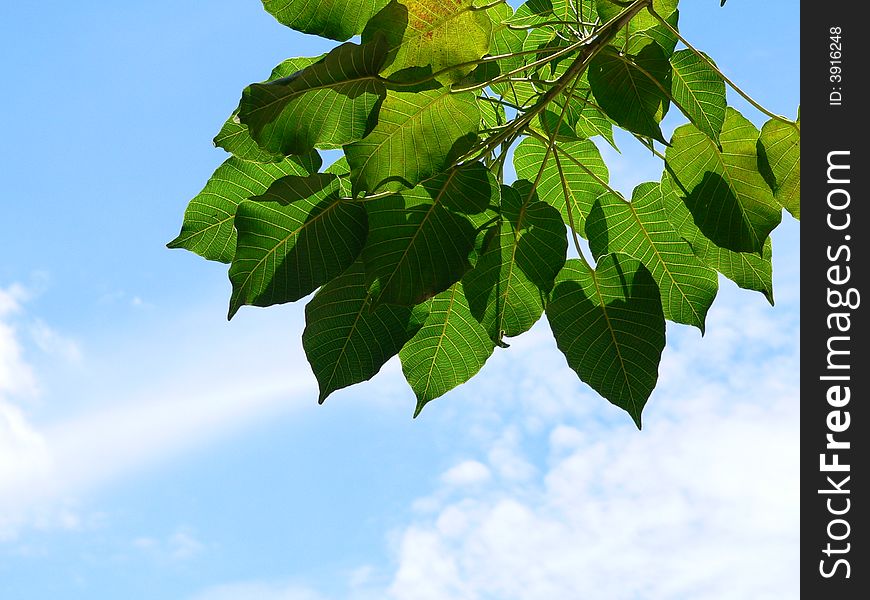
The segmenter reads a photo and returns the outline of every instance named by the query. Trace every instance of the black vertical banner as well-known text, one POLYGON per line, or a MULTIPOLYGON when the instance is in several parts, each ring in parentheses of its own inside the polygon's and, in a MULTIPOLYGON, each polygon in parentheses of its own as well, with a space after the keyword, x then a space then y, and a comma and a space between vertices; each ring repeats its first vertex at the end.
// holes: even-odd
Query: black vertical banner
POLYGON ((870 302, 866 285, 870 264, 866 245, 870 232, 867 185, 870 174, 866 148, 867 112, 870 106, 866 76, 865 3, 837 0, 823 4, 804 2, 801 23, 802 172, 801 257, 802 312, 801 321, 801 589, 805 598, 848 600, 868 597, 870 570, 867 551, 868 478, 867 459, 870 432, 867 406, 870 359, 865 301, 870 302))

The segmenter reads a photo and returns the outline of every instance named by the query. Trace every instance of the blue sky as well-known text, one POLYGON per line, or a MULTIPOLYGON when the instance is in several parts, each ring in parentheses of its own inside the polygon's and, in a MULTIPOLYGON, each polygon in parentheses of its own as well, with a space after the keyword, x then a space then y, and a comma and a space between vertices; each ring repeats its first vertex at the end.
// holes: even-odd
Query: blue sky
MULTIPOLYGON (((252 600, 598 598, 602 599, 796 598, 798 558, 799 295, 798 226, 788 215, 774 235, 776 308, 724 281, 702 341, 695 330, 670 324, 659 386, 646 410, 644 432, 577 381, 552 342, 545 321, 493 358, 477 379, 434 403, 412 421, 413 399, 394 360, 370 383, 337 393, 321 408, 301 349, 302 305, 243 310, 230 324, 225 319, 229 287, 224 267, 163 246, 177 233, 186 203, 225 157, 209 143, 246 84, 261 79, 285 57, 323 53, 331 45, 277 25, 256 0, 122 2, 4 2, 0 14, 6 133, 0 147, 3 182, 0 258, 0 598, 252 600)), ((780 114, 794 115, 799 98, 798 3, 697 0, 683 3, 681 29, 762 103, 780 114)), ((658 176, 659 166, 625 139, 623 156, 607 154, 614 181, 623 190, 658 176)), ((760 125, 763 117, 747 108, 743 113, 760 125)))

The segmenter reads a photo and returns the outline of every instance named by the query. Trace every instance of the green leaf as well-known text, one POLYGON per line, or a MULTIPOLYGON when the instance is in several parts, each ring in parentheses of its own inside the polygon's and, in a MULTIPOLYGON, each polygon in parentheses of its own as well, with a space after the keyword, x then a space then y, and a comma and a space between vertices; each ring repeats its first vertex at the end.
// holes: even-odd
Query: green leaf
POLYGON ((185 212, 180 234, 168 244, 168 248, 184 248, 207 259, 228 263, 232 261, 236 247, 236 233, 233 222, 239 203, 263 193, 279 178, 289 175, 305 176, 320 169, 321 160, 318 154, 313 152, 302 156, 290 157, 280 162, 270 163, 256 163, 232 157, 226 161, 217 169, 201 192, 191 200, 185 212))
POLYGON ((546 143, 536 138, 528 137, 517 146, 514 157, 514 164, 518 177, 532 182, 539 181, 536 189, 540 199, 550 204, 559 211, 566 225, 570 226, 572 219, 578 234, 585 235, 584 223, 597 197, 606 190, 605 184, 608 180, 608 170, 594 143, 589 140, 561 142, 556 145, 559 161, 555 160, 553 153, 548 151, 546 143), (546 163, 539 179, 538 174, 545 159, 546 163), (570 219, 568 209, 569 201, 571 209, 570 219))
POLYGON ((571 101, 575 108, 573 113, 576 117, 574 127, 576 133, 582 139, 588 139, 597 135, 602 137, 615 149, 617 149, 613 135, 613 129, 611 121, 597 108, 588 101, 584 102, 576 98, 571 101), (577 104, 582 108, 577 111, 577 104))
POLYGON ((383 190, 393 191, 412 186, 447 169, 455 159, 467 152, 475 141, 481 118, 474 94, 470 92, 452 94, 446 88, 416 92, 389 92, 381 107, 377 125, 365 139, 345 147, 345 154, 351 167, 354 192, 383 190))
POLYGON ((626 410, 640 429, 642 410, 657 382, 659 365, 665 342, 665 322, 658 289, 652 276, 640 261, 621 254, 610 254, 602 257, 594 271, 578 259, 569 260, 559 275, 546 314, 558 346, 566 357, 569 366, 578 373, 579 377, 610 402, 626 410))
POLYGON ((340 41, 344 41, 361 32, 370 18, 386 5, 388 0, 262 0, 265 9, 283 24, 302 32, 321 36, 340 41))
POLYGON ((607 48, 594 57, 590 63, 588 77, 594 96, 607 115, 622 127, 639 135, 653 138, 665 143, 659 124, 667 112, 669 101, 663 90, 670 89, 671 66, 658 44, 652 43, 645 46, 638 56, 625 55, 607 48))
POLYGON ((671 93, 676 104, 682 108, 695 126, 718 144, 720 132, 725 119, 726 105, 726 93, 725 84, 720 75, 695 53, 689 50, 682 50, 675 53, 670 60, 673 71, 671 82, 671 93))
MULTIPOLYGON (((386 38, 389 54, 382 75, 395 79, 403 77, 390 77, 398 72, 417 67, 430 67, 433 74, 457 65, 479 59, 488 52, 492 28, 490 17, 482 10, 473 10, 474 0, 392 0, 387 6, 371 19, 361 36, 364 42, 381 35, 386 38)), ((456 81, 471 71, 471 66, 439 74, 438 79, 444 82, 456 81)))
POLYGON ((553 286, 553 281, 565 262, 567 247, 564 224, 558 212, 550 205, 539 200, 536 194, 530 192, 531 183, 517 182, 517 187, 502 187, 501 219, 498 225, 490 231, 485 250, 475 266, 461 281, 474 318, 482 324, 491 339, 499 344, 503 336, 513 337, 529 330, 542 315, 546 299, 553 286))
POLYGON ((365 202, 369 216, 369 235, 363 254, 367 273, 381 284, 374 298, 376 304, 387 303, 411 306, 450 288, 470 267, 479 225, 472 215, 483 213, 490 205, 498 206, 500 190, 492 173, 479 163, 473 163, 468 166, 437 176, 410 190, 365 202))
POLYGON ((229 273, 233 288, 229 313, 230 319, 242 305, 267 306, 298 300, 340 274, 359 256, 367 235, 367 215, 364 205, 340 197, 339 177, 331 174, 317 173, 306 177, 290 176, 278 180, 262 195, 240 204, 235 217, 235 226, 238 232, 237 249, 229 273))
POLYGON ((773 305, 772 264, 772 244, 770 238, 765 241, 761 256, 755 253, 735 252, 718 246, 704 235, 695 223, 692 215, 679 195, 673 191, 673 184, 669 175, 665 175, 661 184, 662 202, 669 219, 679 233, 690 245, 694 253, 705 264, 718 271, 744 289, 761 292, 773 305))
POLYGON ((619 252, 640 260, 651 273, 659 288, 665 317, 673 321, 697 327, 704 332, 706 314, 716 295, 718 288, 717 272, 703 264, 695 255, 690 245, 682 239, 670 222, 663 206, 659 183, 644 183, 635 188, 632 201, 628 203, 610 193, 604 194, 599 198, 586 222, 586 230, 592 251, 596 259, 608 253, 619 252))
MULTIPOLYGON (((214 139, 214 144, 241 159, 259 162, 278 162, 284 159, 284 154, 275 154, 261 148, 251 136, 247 126, 241 123, 238 117, 238 111, 235 111, 227 120, 220 131, 214 139)), ((321 60, 324 56, 287 59, 274 68, 266 82, 288 77, 321 60)))
POLYGON ((776 119, 769 120, 762 128, 758 144, 759 168, 773 191, 777 202, 798 220, 800 219, 800 116, 796 123, 789 123, 776 119))
POLYGON ((482 367, 493 351, 494 345, 483 328, 472 316, 461 285, 455 284, 432 299, 430 313, 423 326, 399 353, 404 374, 417 398, 415 416, 419 415, 426 404, 472 378, 482 367))
POLYGON ((302 337, 303 347, 319 384, 321 403, 334 391, 372 378, 389 359, 396 354, 421 328, 428 315, 429 303, 412 307, 386 305, 372 306, 372 296, 378 292, 376 286, 370 293, 362 263, 358 260, 342 274, 321 288, 305 308, 306 325, 302 337))
POLYGON ((320 61, 291 76, 266 83, 251 84, 243 93, 238 116, 241 122, 247 126, 253 139, 268 152, 282 154, 301 154, 313 148, 334 148, 363 138, 373 127, 377 119, 377 110, 387 91, 377 74, 383 64, 386 47, 381 39, 361 46, 351 43, 341 44, 320 61))
MULTIPOLYGON (((643 10, 636 15, 628 24, 628 41, 627 45, 625 28, 617 34, 612 42, 613 46, 629 54, 638 54, 650 43, 657 43, 668 57, 673 52, 679 39, 672 32, 647 11, 643 10)), ((677 29, 679 14, 677 8, 678 0, 653 0, 653 9, 671 25, 677 29)), ((625 8, 610 0, 597 0, 596 6, 601 18, 605 22, 617 16, 625 8)))
POLYGON ((690 123, 677 129, 666 152, 667 165, 677 190, 692 215, 695 223, 704 235, 718 246, 737 252, 755 252, 761 254, 765 240, 781 219, 781 209, 759 171, 756 147, 759 131, 737 111, 729 107, 720 136, 721 148, 705 134, 690 123))

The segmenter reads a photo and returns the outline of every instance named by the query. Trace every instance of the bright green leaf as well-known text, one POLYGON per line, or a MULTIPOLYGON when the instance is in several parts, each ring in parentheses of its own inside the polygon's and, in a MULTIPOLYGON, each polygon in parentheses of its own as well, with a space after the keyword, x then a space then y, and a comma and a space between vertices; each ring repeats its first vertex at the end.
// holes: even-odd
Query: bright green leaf
MULTIPOLYGON (((284 159, 284 155, 272 153, 261 148, 251 136, 247 126, 241 123, 238 117, 238 110, 227 119, 220 131, 214 139, 214 144, 241 159, 259 162, 278 162, 284 159)), ((324 56, 287 59, 275 67, 265 83, 290 76, 321 60, 324 56)))
POLYGON ((340 41, 344 41, 357 34, 361 33, 369 19, 387 4, 388 0, 262 0, 265 9, 280 22, 292 28, 302 32, 321 36, 340 41))
POLYGON ((682 239, 670 222, 662 204, 661 191, 658 183, 645 183, 635 188, 632 201, 628 203, 612 194, 603 194, 594 205, 585 226, 591 249, 596 259, 608 253, 619 252, 640 260, 648 269, 659 287, 665 317, 673 321, 698 327, 703 334, 706 314, 716 295, 718 288, 718 279, 716 271, 706 266, 695 256, 690 245, 682 239))
POLYGON ((447 289, 471 267, 470 260, 478 233, 477 221, 469 216, 482 213, 491 205, 498 206, 500 190, 493 175, 481 163, 473 163, 467 167, 456 169, 431 179, 412 189, 366 202, 369 216, 369 235, 363 254, 367 273, 380 283, 379 292, 374 298, 376 303, 414 305, 447 289))
POLYGON ((675 185, 675 190, 683 199, 700 231, 716 245, 737 252, 755 252, 761 254, 765 240, 781 219, 781 209, 759 171, 756 146, 759 136, 758 130, 736 110, 728 108, 720 136, 721 148, 705 134, 691 124, 677 128, 666 152, 667 165, 675 185))
POLYGON ((430 313, 423 326, 399 353, 404 374, 417 398, 416 417, 427 403, 472 378, 482 367, 493 351, 494 344, 483 327, 472 316, 461 285, 457 283, 432 299, 430 313))
POLYGON ((761 292, 773 305, 772 264, 772 244, 769 237, 765 242, 761 254, 746 252, 735 252, 718 246, 705 236, 695 223, 692 215, 679 195, 673 192, 673 185, 670 177, 666 175, 661 183, 662 201, 669 219, 679 233, 690 245, 694 253, 705 264, 718 271, 744 289, 761 292))
POLYGON ((319 384, 321 403, 334 391, 372 378, 389 359, 393 356, 420 330, 428 315, 429 303, 412 307, 386 305, 372 306, 372 296, 378 292, 376 287, 370 292, 362 264, 359 260, 343 273, 320 289, 305 309, 306 326, 302 336, 303 348, 319 384))
POLYGON ((548 152, 546 143, 536 138, 530 137, 522 141, 515 150, 514 164, 518 177, 533 182, 538 181, 537 190, 540 199, 550 204, 559 211, 566 225, 573 223, 578 234, 585 235, 584 223, 597 197, 606 190, 605 184, 608 180, 608 171, 594 143, 588 140, 557 143, 558 162, 552 152, 548 152), (540 179, 538 174, 546 160, 540 179))
POLYGON ((565 228, 558 211, 529 192, 530 183, 518 182, 518 188, 502 187, 501 222, 489 232, 485 251, 475 266, 461 281, 473 315, 483 326, 492 340, 500 342, 503 336, 512 337, 529 330, 542 315, 546 298, 552 289, 554 278, 565 263, 567 247, 565 228))
POLYGON ((389 92, 380 110, 378 124, 365 139, 345 147, 346 157, 351 167, 354 192, 384 190, 393 191, 412 186, 447 169, 454 160, 470 149, 480 125, 481 117, 474 94, 469 92, 452 94, 446 88, 416 92, 389 92))
POLYGON ((593 58, 589 66, 589 82, 597 102, 609 117, 622 127, 639 135, 653 138, 665 143, 659 124, 667 112, 670 103, 664 91, 670 89, 671 66, 658 44, 652 43, 644 47, 640 54, 633 56, 606 49, 593 58))
POLYGON ((269 152, 283 154, 300 154, 313 148, 332 148, 362 139, 373 128, 377 118, 377 109, 386 94, 384 85, 377 76, 385 57, 385 44, 377 40, 361 46, 351 43, 341 44, 320 61, 291 76, 266 83, 252 84, 244 91, 238 113, 239 120, 248 127, 251 135, 261 147, 269 152))
POLYGON ((237 249, 229 273, 233 288, 229 313, 230 319, 242 305, 267 306, 298 300, 337 276, 357 259, 365 241, 367 232, 367 215, 364 205, 340 198, 340 184, 337 175, 317 173, 306 177, 290 176, 278 180, 262 195, 240 204, 235 217, 235 226, 238 233, 237 249))
POLYGON ((566 357, 569 366, 578 373, 579 377, 610 402, 626 410, 640 429, 642 410, 657 382, 659 365, 665 342, 665 322, 658 288, 651 274, 638 260, 619 254, 609 254, 602 257, 594 271, 580 260, 569 260, 559 275, 546 314, 558 346, 566 357))
POLYGON ((725 119, 726 105, 726 96, 725 83, 720 75, 695 53, 689 50, 682 50, 675 53, 670 60, 673 71, 671 83, 671 93, 675 103, 684 110, 694 125, 718 144, 720 132, 725 119))
MULTIPOLYGON (((486 54, 489 48, 492 26, 490 18, 484 10, 473 10, 474 0, 393 0, 370 20, 361 37, 364 42, 382 35, 386 38, 389 53, 383 75, 395 79, 394 75, 406 69, 430 67, 432 73, 438 73, 457 65, 479 59, 486 54)), ((441 74, 438 79, 446 82, 455 81, 470 72, 473 68, 465 67, 441 74)))
MULTIPOLYGON (((647 11, 643 10, 636 15, 628 24, 628 41, 627 45, 625 28, 617 34, 612 42, 613 46, 630 54, 638 54, 648 45, 653 42, 659 45, 667 57, 674 52, 678 39, 672 32, 647 11)), ((680 15, 677 9, 678 0, 653 0, 653 6, 657 13, 676 29, 680 15)), ((606 22, 619 14, 625 8, 610 0, 597 0, 596 6, 602 20, 606 22)))
POLYGON ((800 219, 800 117, 796 123, 789 123, 776 119, 769 120, 762 128, 758 144, 759 167, 774 192, 776 201, 798 220, 800 219))
POLYGON ((321 158, 313 152, 303 156, 290 157, 280 162, 270 163, 250 162, 233 157, 224 162, 215 172, 202 191, 191 200, 185 212, 182 228, 178 236, 168 244, 168 248, 185 248, 207 259, 228 263, 233 259, 236 247, 236 233, 233 222, 239 203, 263 193, 279 178, 290 175, 304 176, 315 172, 320 168, 321 158))

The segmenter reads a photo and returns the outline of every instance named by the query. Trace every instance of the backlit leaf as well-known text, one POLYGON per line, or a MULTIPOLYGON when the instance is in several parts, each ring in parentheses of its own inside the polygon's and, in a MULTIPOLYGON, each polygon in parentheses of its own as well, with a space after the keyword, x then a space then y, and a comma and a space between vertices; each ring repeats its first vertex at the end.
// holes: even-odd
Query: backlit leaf
MULTIPOLYGON (((438 73, 457 65, 481 58, 489 50, 492 22, 484 10, 473 10, 474 0, 393 0, 371 19, 361 36, 364 42, 382 35, 387 40, 388 54, 383 76, 394 79, 393 75, 406 69, 430 67, 432 73, 438 73)), ((455 81, 471 71, 471 66, 439 75, 441 81, 455 81)))
POLYGON ((306 326, 302 336, 303 348, 319 384, 321 403, 334 391, 372 378, 389 359, 397 354, 422 326, 428 315, 429 303, 412 307, 407 307, 383 304, 373 308, 372 296, 377 293, 377 288, 369 289, 362 263, 357 261, 343 273, 320 289, 305 309, 306 326))
POLYGON ((314 152, 302 156, 290 157, 280 162, 268 163, 250 162, 233 157, 224 162, 214 173, 202 191, 190 201, 185 213, 181 231, 177 237, 168 244, 168 248, 185 248, 207 259, 228 263, 233 259, 236 247, 236 233, 233 222, 239 203, 263 193, 278 179, 290 175, 304 176, 317 171, 322 163, 320 157, 314 152))
POLYGON ((365 139, 345 147, 345 153, 351 168, 354 191, 393 191, 414 185, 448 168, 451 162, 466 152, 475 141, 481 118, 474 94, 470 92, 453 94, 444 88, 417 92, 389 92, 380 110, 377 125, 365 139))
POLYGON ((550 205, 539 200, 536 194, 529 194, 529 182, 518 182, 517 187, 502 187, 501 221, 489 234, 485 251, 475 266, 461 281, 474 318, 482 324, 491 339, 498 342, 504 336, 516 336, 530 329, 543 313, 546 298, 552 289, 554 278, 565 263, 567 247, 564 224, 558 212, 550 205))
POLYGON ((479 227, 473 215, 483 213, 491 205, 498 205, 499 189, 493 175, 481 163, 473 163, 467 167, 456 169, 431 179, 410 190, 366 202, 370 223, 368 239, 363 254, 367 273, 379 282, 379 292, 374 297, 376 303, 414 305, 447 289, 471 267, 471 259, 479 227))
POLYGON ((595 270, 576 259, 569 260, 558 276, 546 314, 558 346, 565 356, 570 367, 577 372, 580 378, 605 398, 629 413, 640 429, 641 425, 641 412, 657 381, 659 364, 665 343, 665 322, 657 286, 649 271, 637 260, 621 254, 609 254, 601 258, 595 270))
POLYGON ((725 119, 726 105, 725 84, 721 76, 696 54, 689 50, 682 50, 675 53, 670 60, 673 71, 671 83, 671 92, 676 104, 682 108, 695 126, 713 140, 719 143, 719 134, 725 119))
POLYGON ((665 143, 659 124, 667 112, 669 102, 664 90, 670 89, 671 67, 660 47, 653 43, 645 46, 638 56, 625 55, 614 50, 606 49, 593 58, 589 66, 589 81, 596 100, 609 117, 622 127, 639 135, 653 138, 665 143))
POLYGON ((337 276, 356 260, 366 239, 367 217, 364 205, 340 198, 339 178, 333 174, 318 173, 306 177, 290 176, 278 180, 262 195, 240 204, 235 217, 235 226, 238 233, 237 249, 229 273, 233 288, 229 313, 230 319, 242 305, 268 306, 298 300, 337 276))
POLYGON ((538 181, 537 192, 540 199, 550 204, 559 211, 566 225, 574 224, 578 234, 585 235, 584 223, 597 197, 605 191, 608 178, 608 171, 595 144, 587 140, 557 143, 556 152, 559 157, 557 162, 552 152, 547 152, 547 144, 537 138, 529 137, 522 141, 515 151, 514 160, 517 176, 532 182, 538 181), (537 175, 546 156, 546 162, 540 179, 537 175), (570 216, 568 209, 569 201, 571 209, 570 216))
POLYGON ((800 220, 800 116, 796 123, 789 123, 776 119, 769 120, 762 128, 758 144, 759 168, 773 190, 776 201, 796 218, 800 220))
POLYGON ((765 241, 772 230, 781 222, 781 209, 759 171, 756 146, 759 136, 758 130, 736 110, 728 108, 720 136, 721 148, 705 134, 691 124, 677 128, 666 152, 667 164, 674 186, 674 191, 680 195, 701 232, 719 247, 738 252, 755 252, 760 255, 765 241))
POLYGON ((706 314, 716 295, 718 288, 718 279, 716 271, 706 266, 695 256, 690 245, 682 239, 668 219, 663 204, 658 183, 645 183, 635 188, 632 201, 628 203, 612 194, 603 194, 596 202, 586 223, 586 230, 591 249, 596 259, 608 253, 619 252, 640 260, 648 269, 659 287, 665 317, 673 321, 697 327, 703 332, 706 314))
POLYGON ((262 0, 265 9, 280 22, 296 30, 337 40, 344 41, 357 34, 361 33, 369 19, 387 4, 388 0, 262 0))
POLYGON ((416 417, 427 403, 470 379, 480 370, 494 350, 494 344, 483 327, 472 316, 461 285, 457 283, 432 299, 429 315, 423 326, 399 353, 404 374, 417 398, 416 417))
POLYGON ((320 61, 289 77, 266 83, 250 85, 243 93, 238 116, 241 122, 247 126, 253 139, 266 151, 282 154, 299 154, 314 148, 332 148, 361 139, 372 129, 377 117, 377 109, 386 94, 385 87, 376 75, 385 57, 383 44, 376 41, 362 46, 346 42, 330 52, 320 61))

